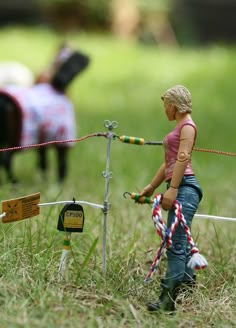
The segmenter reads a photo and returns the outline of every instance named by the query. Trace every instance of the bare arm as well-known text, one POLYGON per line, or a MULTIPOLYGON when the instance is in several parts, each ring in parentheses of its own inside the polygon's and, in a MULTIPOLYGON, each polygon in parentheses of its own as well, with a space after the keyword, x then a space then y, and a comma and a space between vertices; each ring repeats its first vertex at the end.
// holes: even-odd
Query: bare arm
POLYGON ((180 139, 180 143, 178 151, 176 163, 175 163, 173 172, 170 184, 170 188, 167 190, 163 196, 162 205, 163 209, 168 210, 172 207, 173 203, 177 196, 179 186, 183 177, 188 163, 190 159, 193 146, 195 137, 195 128, 190 125, 185 125, 181 131, 180 139))
POLYGON ((150 184, 149 184, 144 188, 140 194, 140 196, 151 196, 156 188, 164 181, 165 177, 165 163, 163 163, 158 170, 156 174, 153 178, 150 184))

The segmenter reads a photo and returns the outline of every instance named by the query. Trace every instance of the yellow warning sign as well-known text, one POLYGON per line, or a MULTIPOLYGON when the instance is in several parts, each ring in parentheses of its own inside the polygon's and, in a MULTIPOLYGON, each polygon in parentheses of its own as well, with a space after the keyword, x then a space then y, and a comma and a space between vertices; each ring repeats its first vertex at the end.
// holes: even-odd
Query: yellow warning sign
POLYGON ((65 212, 64 221, 64 228, 82 228, 83 226, 84 217, 83 216, 83 212, 81 211, 68 210, 65 212))
POLYGON ((39 215, 40 211, 40 209, 38 205, 40 201, 40 193, 37 193, 30 195, 19 198, 7 200, 2 201, 2 213, 5 213, 5 215, 2 219, 2 223, 6 223, 23 220, 31 217, 39 215))

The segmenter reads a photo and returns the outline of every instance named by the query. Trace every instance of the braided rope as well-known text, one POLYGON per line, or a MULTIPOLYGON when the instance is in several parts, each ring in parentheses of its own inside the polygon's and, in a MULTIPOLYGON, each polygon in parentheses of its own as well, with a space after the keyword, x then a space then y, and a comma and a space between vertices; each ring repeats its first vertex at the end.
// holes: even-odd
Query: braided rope
MULTIPOLYGON (((163 145, 163 141, 146 141, 144 140, 146 139, 137 137, 122 135, 124 136, 117 136, 116 134, 117 139, 118 137, 120 141, 126 143, 138 145, 163 145)), ((196 151, 201 152, 205 152, 223 155, 232 156, 236 156, 236 153, 224 151, 209 149, 194 147, 193 150, 196 151)))
MULTIPOLYGON (((91 133, 93 134, 84 135, 86 136, 77 139, 63 140, 58 140, 60 141, 55 140, 42 143, 28 145, 22 146, 17 146, 8 148, 4 148, 0 149, 0 152, 11 151, 27 149, 52 145, 67 143, 72 143, 82 141, 90 137, 99 136, 108 137, 108 133, 91 133)), ((143 138, 139 138, 127 136, 115 136, 118 137, 122 142, 143 145, 161 145, 164 143, 161 141, 148 141, 146 142, 143 138)), ((195 151, 213 153, 223 155, 232 156, 236 156, 236 153, 229 152, 216 150, 200 148, 194 147, 193 150, 195 151)))
POLYGON ((193 149, 194 151, 205 152, 217 154, 231 156, 236 156, 236 153, 229 152, 225 151, 214 150, 210 149, 207 149, 195 147, 193 149))
POLYGON ((84 140, 90 137, 100 136, 107 137, 107 133, 91 133, 93 134, 89 134, 77 139, 73 139, 56 141, 50 141, 42 143, 28 145, 22 146, 17 146, 8 148, 4 148, 0 149, 0 152, 10 151, 28 149, 38 147, 42 147, 44 146, 60 144, 67 143, 79 142, 84 140))
POLYGON ((152 211, 152 217, 157 234, 161 237, 162 241, 156 253, 156 255, 153 261, 150 269, 148 273, 145 278, 145 282, 150 281, 160 262, 161 258, 164 248, 170 248, 172 245, 172 237, 178 224, 181 224, 187 237, 187 242, 189 243, 191 250, 191 258, 188 264, 188 268, 189 267, 196 270, 205 268, 208 264, 206 260, 203 256, 199 254, 199 251, 194 242, 189 228, 182 212, 182 207, 180 203, 176 200, 174 203, 175 213, 175 217, 174 221, 169 229, 167 227, 162 219, 161 208, 162 194, 156 194, 154 198, 153 206, 152 211))

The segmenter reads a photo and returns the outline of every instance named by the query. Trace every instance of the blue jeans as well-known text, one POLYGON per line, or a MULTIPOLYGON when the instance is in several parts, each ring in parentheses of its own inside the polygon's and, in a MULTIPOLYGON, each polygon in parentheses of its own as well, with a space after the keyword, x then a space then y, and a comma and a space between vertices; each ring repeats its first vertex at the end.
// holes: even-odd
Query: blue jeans
MULTIPOLYGON (((190 247, 187 241, 187 236, 182 226, 179 224, 176 228, 173 234, 172 239, 172 246, 167 249, 167 261, 168 261, 166 274, 161 284, 163 288, 171 289, 175 287, 183 282, 187 282, 193 280, 194 272, 187 265, 191 257, 190 251, 190 247)), ((193 217, 197 209, 202 197, 202 191, 194 175, 191 176, 184 176, 179 187, 178 192, 177 199, 182 206, 182 213, 190 230, 193 217)), ((170 209, 168 213, 167 226, 169 229, 173 222, 175 217, 174 209, 170 209)), ((169 182, 167 182, 167 189, 169 186, 169 182)))

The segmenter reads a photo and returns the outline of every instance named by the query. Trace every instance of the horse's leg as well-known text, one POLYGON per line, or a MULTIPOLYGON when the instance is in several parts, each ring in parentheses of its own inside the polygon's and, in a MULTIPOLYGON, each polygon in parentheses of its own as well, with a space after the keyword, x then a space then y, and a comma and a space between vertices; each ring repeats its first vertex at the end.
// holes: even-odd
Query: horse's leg
POLYGON ((47 154, 47 152, 46 147, 42 146, 44 147, 39 147, 38 150, 38 166, 41 171, 42 172, 44 176, 46 176, 46 172, 48 167, 47 154))
MULTIPOLYGON (((3 96, 0 96, 0 148, 5 148, 6 144, 6 126, 5 109, 5 100, 3 96)), ((4 166, 4 152, 0 152, 0 165, 1 167, 4 166)))
MULTIPOLYGON (((19 121, 18 120, 18 111, 16 107, 11 103, 10 102, 7 104, 6 117, 6 129, 7 127, 6 133, 7 143, 7 147, 12 147, 16 146, 17 142, 16 132, 18 128, 19 121)), ((6 151, 4 154, 4 164, 7 175, 8 180, 13 183, 17 183, 17 179, 14 177, 13 170, 13 163, 12 159, 13 157, 14 151, 6 151)))
MULTIPOLYGON (((4 96, 0 96, 0 113, 1 111, 0 118, 0 143, 3 148, 7 148, 11 147, 16 146, 17 140, 17 135, 19 120, 18 111, 16 107, 9 100, 9 99, 4 96)), ((1 152, 0 161, 1 164, 4 168, 7 174, 8 181, 14 183, 18 181, 14 178, 12 167, 12 159, 13 151, 4 151, 6 152, 1 152)))
POLYGON ((58 147, 56 147, 57 154, 58 166, 58 178, 59 182, 63 182, 67 174, 67 170, 68 154, 68 147, 60 146, 58 147))
POLYGON ((7 177, 8 180, 12 183, 17 183, 18 181, 15 177, 13 173, 13 159, 12 161, 13 156, 13 152, 11 151, 6 151, 8 152, 4 153, 3 164, 6 171, 7 177))
MULTIPOLYGON (((0 146, 1 148, 5 148, 6 144, 6 126, 5 109, 5 104, 4 97, 2 96, 0 96, 0 146)), ((4 153, 2 152, 0 152, 0 166, 3 166, 3 161, 4 153)))

